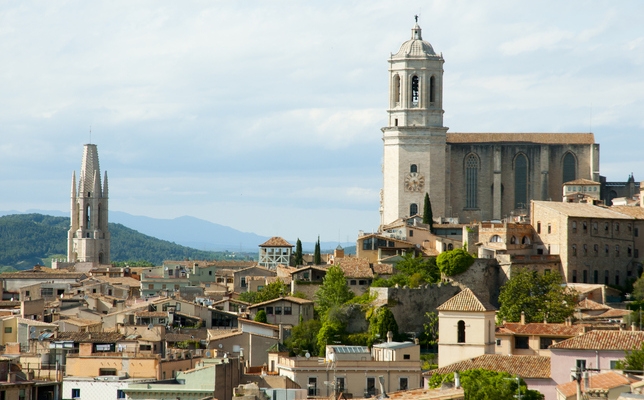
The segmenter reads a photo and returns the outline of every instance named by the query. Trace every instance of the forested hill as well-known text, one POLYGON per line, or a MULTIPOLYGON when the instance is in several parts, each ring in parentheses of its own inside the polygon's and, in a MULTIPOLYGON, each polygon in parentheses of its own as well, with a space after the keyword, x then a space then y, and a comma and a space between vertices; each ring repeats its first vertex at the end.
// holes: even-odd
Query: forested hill
MULTIPOLYGON (((0 217, 0 266, 11 266, 17 269, 27 269, 32 267, 36 264, 44 264, 44 259, 54 256, 61 257, 66 256, 67 233, 69 226, 69 218, 63 217, 56 217, 39 214, 14 214, 0 217)), ((111 261, 147 260, 159 266, 163 260, 202 259, 217 259, 216 252, 201 251, 145 235, 119 224, 110 223, 109 227, 111 235, 111 261)))

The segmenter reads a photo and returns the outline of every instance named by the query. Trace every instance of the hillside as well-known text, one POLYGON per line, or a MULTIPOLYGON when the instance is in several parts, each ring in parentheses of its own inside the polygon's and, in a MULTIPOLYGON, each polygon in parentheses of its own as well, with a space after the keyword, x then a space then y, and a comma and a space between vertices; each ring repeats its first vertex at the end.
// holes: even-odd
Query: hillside
MULTIPOLYGON (((56 217, 39 214, 19 214, 0 217, 0 266, 11 266, 18 269, 31 268, 35 263, 44 264, 46 258, 66 254, 67 231, 69 227, 69 217, 56 217)), ((109 227, 111 235, 111 261, 147 260, 159 265, 163 260, 174 259, 219 259, 223 257, 222 253, 198 250, 149 236, 143 234, 119 224, 110 223, 109 227)))

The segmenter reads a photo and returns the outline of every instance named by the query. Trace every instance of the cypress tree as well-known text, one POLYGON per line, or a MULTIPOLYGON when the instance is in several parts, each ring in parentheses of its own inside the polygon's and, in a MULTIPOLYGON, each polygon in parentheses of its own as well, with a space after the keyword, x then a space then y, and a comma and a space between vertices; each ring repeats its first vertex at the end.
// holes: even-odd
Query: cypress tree
POLYGON ((318 239, 315 245, 314 258, 314 263, 315 265, 319 265, 322 263, 321 260, 320 240, 319 236, 318 235, 318 239))
POLYGON ((296 244, 296 249, 294 257, 294 262, 295 266, 299 266, 303 265, 303 259, 302 244, 300 239, 298 237, 296 244))
POLYGON ((431 206, 431 202, 428 193, 426 193, 424 200, 423 219, 423 223, 429 225, 430 232, 434 231, 433 230, 433 215, 431 206))

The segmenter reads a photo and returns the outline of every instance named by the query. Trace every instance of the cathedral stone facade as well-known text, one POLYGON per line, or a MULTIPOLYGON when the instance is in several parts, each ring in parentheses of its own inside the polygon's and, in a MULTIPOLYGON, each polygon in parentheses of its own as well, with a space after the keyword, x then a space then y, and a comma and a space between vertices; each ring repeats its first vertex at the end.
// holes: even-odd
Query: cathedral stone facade
POLYGON ((500 219, 513 214, 527 214, 531 200, 562 200, 562 183, 581 178, 599 182, 599 147, 592 133, 448 133, 448 127, 443 126, 443 56, 436 53, 430 43, 422 39, 421 28, 416 24, 412 29, 411 39, 403 43, 399 51, 389 58, 389 94, 388 125, 382 129, 384 146, 383 163, 383 189, 381 193, 381 226, 400 218, 421 214, 425 193, 429 193, 434 216, 457 217, 463 222, 500 219))
POLYGON ((93 144, 85 144, 79 179, 77 187, 75 171, 72 176, 71 199, 71 222, 68 234, 68 243, 67 258, 69 263, 86 262, 100 264, 110 264, 110 234, 108 228, 108 181, 106 172, 102 183, 101 178, 97 146, 93 144))

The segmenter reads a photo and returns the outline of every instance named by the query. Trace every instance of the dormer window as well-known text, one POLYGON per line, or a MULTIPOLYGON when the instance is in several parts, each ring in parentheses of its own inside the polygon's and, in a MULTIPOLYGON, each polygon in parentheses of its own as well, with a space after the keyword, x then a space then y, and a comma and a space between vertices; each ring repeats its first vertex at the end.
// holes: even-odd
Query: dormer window
POLYGON ((418 172, 418 168, 416 164, 411 164, 410 167, 410 173, 416 173, 418 172))

